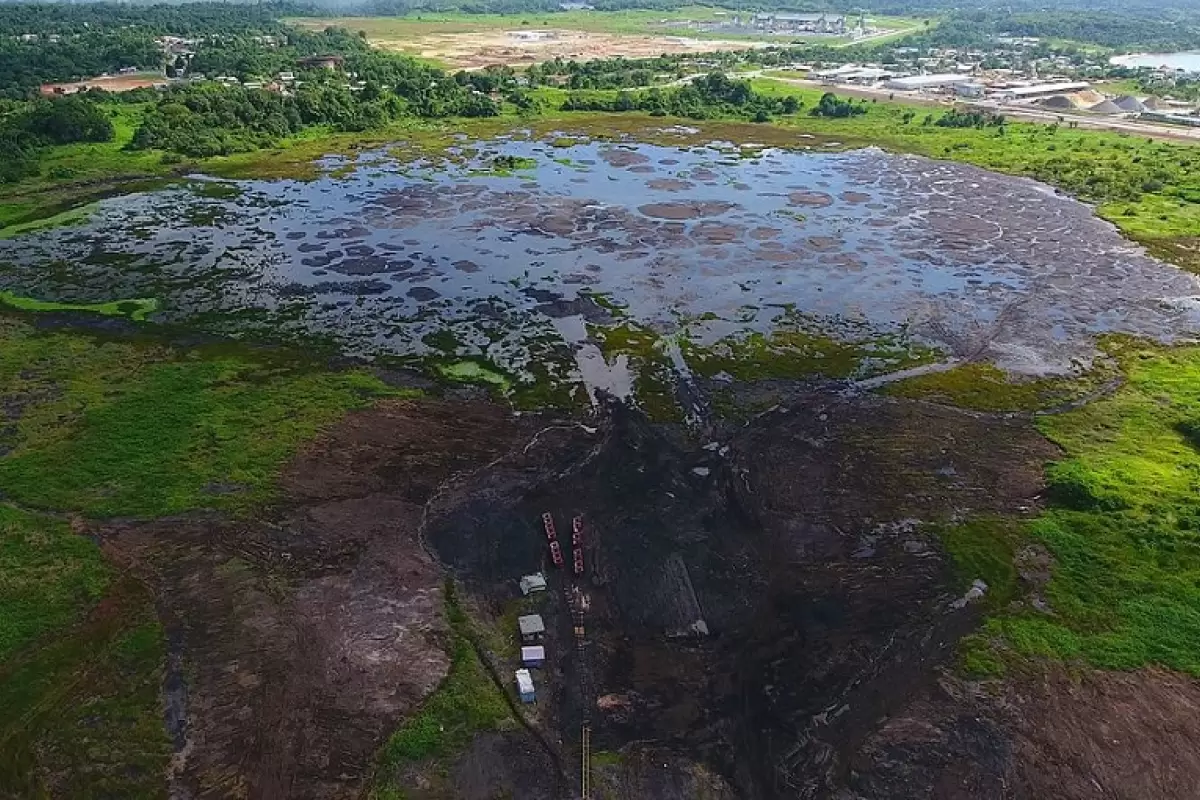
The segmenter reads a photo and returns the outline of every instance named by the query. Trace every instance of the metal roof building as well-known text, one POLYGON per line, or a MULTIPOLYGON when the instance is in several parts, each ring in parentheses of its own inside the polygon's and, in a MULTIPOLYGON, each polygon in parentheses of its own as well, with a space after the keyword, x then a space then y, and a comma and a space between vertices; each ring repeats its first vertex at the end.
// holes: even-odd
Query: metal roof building
POLYGON ((522 594, 527 596, 533 593, 546 591, 547 587, 547 580, 541 572, 523 576, 519 583, 522 594))
POLYGON ((1082 91, 1090 88, 1090 84, 1086 82, 1062 82, 1058 83, 1050 83, 1005 89, 1001 96, 1006 99, 1017 100, 1059 94, 1082 91))
POLYGON ((538 641, 544 634, 546 629, 541 616, 536 614, 517 617, 518 625, 521 637, 526 641, 538 641))
POLYGON ((918 75, 891 79, 884 84, 886 88, 902 91, 916 91, 926 89, 941 88, 953 86, 960 84, 973 82, 969 76, 961 74, 949 73, 918 75))

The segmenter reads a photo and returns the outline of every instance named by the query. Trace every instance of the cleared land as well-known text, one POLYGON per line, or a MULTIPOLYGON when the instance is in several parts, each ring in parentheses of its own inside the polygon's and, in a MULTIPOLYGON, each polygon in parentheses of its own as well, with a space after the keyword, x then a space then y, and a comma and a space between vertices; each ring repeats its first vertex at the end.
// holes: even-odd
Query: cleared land
POLYGON ((79 81, 53 84, 46 84, 44 88, 68 94, 89 89, 98 89, 110 92, 123 92, 141 88, 166 85, 169 81, 158 73, 137 73, 121 75, 103 75, 79 81))
POLYGON ((456 18, 421 20, 406 18, 342 18, 293 20, 298 26, 320 30, 332 25, 365 32, 371 44, 382 49, 406 53, 439 62, 453 68, 471 69, 498 64, 521 66, 559 58, 581 61, 622 56, 644 58, 667 54, 751 49, 762 45, 746 39, 722 39, 670 35, 666 32, 647 34, 651 20, 632 21, 621 18, 609 22, 611 27, 598 23, 585 27, 594 18, 584 18, 581 23, 573 23, 572 15, 554 15, 548 18, 489 17, 482 21, 461 21, 456 18))

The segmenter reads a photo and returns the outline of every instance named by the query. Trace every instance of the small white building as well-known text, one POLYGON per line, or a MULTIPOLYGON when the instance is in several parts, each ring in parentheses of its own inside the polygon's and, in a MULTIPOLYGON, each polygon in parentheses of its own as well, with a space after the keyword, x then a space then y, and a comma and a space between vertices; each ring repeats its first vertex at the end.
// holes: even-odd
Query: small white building
POLYGON ((544 646, 539 645, 537 646, 525 646, 521 648, 521 658, 523 666, 538 668, 542 667, 545 661, 545 650, 544 646))
POLYGON ((547 582, 545 577, 541 572, 523 576, 519 583, 521 591, 524 596, 528 596, 535 593, 543 592, 547 590, 547 582))
POLYGON ((528 669, 520 669, 515 671, 515 677, 517 686, 518 694, 522 703, 534 703, 536 699, 535 689, 531 673, 528 669))

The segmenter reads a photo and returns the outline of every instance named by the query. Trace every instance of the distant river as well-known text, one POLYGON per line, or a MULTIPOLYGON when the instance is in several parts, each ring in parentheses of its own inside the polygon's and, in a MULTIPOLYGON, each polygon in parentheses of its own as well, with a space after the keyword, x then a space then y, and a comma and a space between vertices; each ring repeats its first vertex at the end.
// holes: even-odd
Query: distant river
POLYGON ((1177 53, 1139 54, 1117 56, 1111 59, 1111 63, 1122 66, 1131 67, 1165 67, 1175 70, 1183 70, 1189 72, 1200 72, 1200 52, 1179 52, 1177 53))

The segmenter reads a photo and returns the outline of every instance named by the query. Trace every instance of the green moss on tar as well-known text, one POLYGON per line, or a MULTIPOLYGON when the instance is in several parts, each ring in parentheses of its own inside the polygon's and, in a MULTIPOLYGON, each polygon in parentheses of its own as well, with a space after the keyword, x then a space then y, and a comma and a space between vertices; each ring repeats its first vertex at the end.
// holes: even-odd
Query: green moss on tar
POLYGON ((143 321, 158 309, 158 301, 153 298, 144 298, 96 303, 74 303, 47 301, 17 295, 11 292, 0 291, 0 303, 16 310, 32 312, 74 312, 93 313, 108 316, 124 316, 134 321, 143 321))
POLYGON ((111 576, 96 544, 91 540, 74 533, 65 522, 0 505, 0 573, 4 576, 0 583, 0 661, 42 635, 70 624, 99 600, 108 586, 111 576))
POLYGON ((982 363, 967 363, 942 371, 912 377, 885 387, 884 392, 893 396, 934 401, 976 410, 1001 412, 1042 410, 1059 406, 1078 399, 1097 386, 1103 378, 1111 377, 1111 370, 1098 368, 1086 374, 1064 377, 1034 378, 1021 378, 1012 376, 990 364, 982 363))
POLYGON ((278 470, 296 448, 350 410, 396 392, 364 371, 331 372, 280 354, 267 357, 236 348, 212 348, 184 353, 143 341, 109 341, 75 333, 38 331, 21 321, 0 317, 0 397, 22 410, 9 431, 0 434, 11 451, 0 463, 0 480, 5 496, 28 507, 76 511, 92 516, 156 516, 200 508, 247 510, 270 500, 278 470))
POLYGON ((822 333, 784 325, 769 333, 754 332, 725 337, 707 348, 685 340, 681 348, 689 366, 696 374, 709 378, 724 374, 741 381, 778 380, 800 380, 820 377, 833 379, 858 377, 911 367, 930 361, 936 356, 933 352, 907 343, 896 337, 882 336, 869 339, 841 339, 822 333))
POLYGON ((27 233, 59 227, 65 227, 83 224, 90 220, 98 208, 99 204, 95 202, 75 207, 42 217, 0 228, 0 239, 9 239, 27 233))
POLYGON ((163 632, 154 615, 151 597, 132 580, 125 579, 114 585, 100 608, 78 624, 0 661, 0 740, 4 745, 0 766, 0 785, 7 796, 120 797, 136 800, 165 797, 164 776, 172 749, 164 727, 161 694, 165 648, 163 632))

